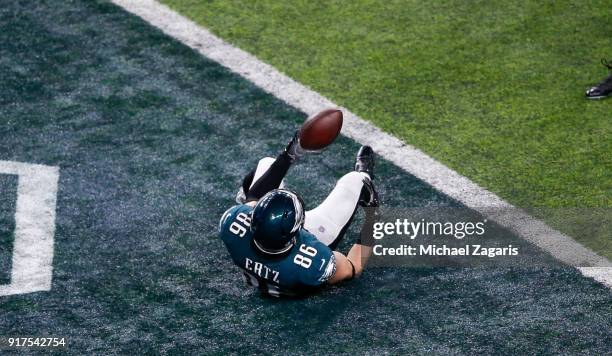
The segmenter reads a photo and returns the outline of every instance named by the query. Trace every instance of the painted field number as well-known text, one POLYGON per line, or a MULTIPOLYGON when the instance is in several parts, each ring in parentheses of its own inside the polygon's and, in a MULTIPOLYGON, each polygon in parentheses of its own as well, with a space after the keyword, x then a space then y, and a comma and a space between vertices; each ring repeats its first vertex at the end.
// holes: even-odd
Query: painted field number
POLYGON ((0 174, 18 175, 18 182, 16 204, 14 239, 12 255, 12 261, 11 280, 10 284, 0 285, 0 296, 29 293, 39 291, 47 291, 51 289, 52 275, 52 266, 54 250, 55 216, 59 174, 59 167, 31 164, 0 160, 0 174))

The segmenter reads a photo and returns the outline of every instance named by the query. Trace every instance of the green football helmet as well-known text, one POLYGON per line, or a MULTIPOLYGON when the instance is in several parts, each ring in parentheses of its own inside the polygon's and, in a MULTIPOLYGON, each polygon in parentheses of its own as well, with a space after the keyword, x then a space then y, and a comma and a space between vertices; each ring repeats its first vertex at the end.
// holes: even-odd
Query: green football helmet
POLYGON ((265 194, 258 202, 252 212, 250 228, 253 234, 253 241, 255 246, 262 252, 268 254, 281 254, 290 250, 296 242, 296 237, 304 223, 304 204, 300 197, 292 191, 284 189, 276 189, 265 194))

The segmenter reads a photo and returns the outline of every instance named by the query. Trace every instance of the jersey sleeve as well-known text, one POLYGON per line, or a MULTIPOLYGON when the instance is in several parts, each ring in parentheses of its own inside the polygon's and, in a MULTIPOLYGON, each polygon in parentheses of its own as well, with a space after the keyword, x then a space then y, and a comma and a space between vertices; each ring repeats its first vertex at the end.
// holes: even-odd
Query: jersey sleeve
POLYGON ((302 282, 307 285, 312 286, 318 286, 327 282, 336 272, 336 260, 335 256, 330 248, 316 239, 316 237, 308 232, 302 231, 302 241, 304 241, 304 258, 312 258, 312 264, 308 269, 308 273, 303 274, 302 282), (309 256, 308 253, 313 248, 318 252, 313 256, 309 256))
POLYGON ((329 260, 324 267, 323 272, 321 275, 318 280, 321 283, 325 283, 335 274, 336 270, 336 258, 332 251, 329 260))

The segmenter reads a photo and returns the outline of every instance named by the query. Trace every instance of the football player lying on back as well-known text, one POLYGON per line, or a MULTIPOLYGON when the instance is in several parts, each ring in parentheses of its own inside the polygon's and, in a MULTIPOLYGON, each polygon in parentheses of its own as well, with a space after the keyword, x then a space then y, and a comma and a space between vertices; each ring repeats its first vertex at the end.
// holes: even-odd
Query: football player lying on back
POLYGON ((283 179, 291 165, 299 158, 309 152, 300 146, 300 136, 297 132, 284 151, 275 159, 267 157, 260 160, 256 169, 246 176, 236 201, 240 203, 226 211, 221 218, 219 232, 235 264, 241 268, 248 284, 257 287, 264 294, 274 296, 301 296, 315 291, 325 284, 333 284, 352 279, 362 273, 371 248, 356 242, 346 256, 338 251, 333 251, 345 233, 358 207, 377 207, 379 202, 373 182, 374 154, 370 146, 362 146, 357 153, 355 170, 343 176, 329 195, 318 207, 305 212, 302 199, 294 192, 283 188, 283 179))

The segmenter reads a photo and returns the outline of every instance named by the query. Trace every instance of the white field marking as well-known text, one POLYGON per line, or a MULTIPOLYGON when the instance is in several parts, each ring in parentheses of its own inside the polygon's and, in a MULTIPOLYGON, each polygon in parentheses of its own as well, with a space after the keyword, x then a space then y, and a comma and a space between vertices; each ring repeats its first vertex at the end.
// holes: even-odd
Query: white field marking
POLYGON ((29 293, 39 291, 47 291, 51 289, 54 248, 55 219, 56 203, 59 175, 59 168, 45 165, 31 164, 8 161, 0 161, 0 174, 18 175, 18 179, 14 239, 12 255, 11 283, 6 285, 0 285, 0 296, 29 293))
POLYGON ((610 267, 582 267, 580 269, 583 275, 590 277, 603 284, 612 289, 612 273, 610 273, 610 267))
MULTIPOLYGON (((560 261, 576 267, 607 267, 600 273, 612 276, 612 264, 605 258, 578 243, 570 237, 550 227, 543 222, 516 208, 499 197, 483 188, 419 150, 388 134, 344 108, 340 107, 344 114, 343 134, 362 144, 371 146, 381 156, 450 197, 479 212, 548 252, 560 261), (494 207, 496 213, 489 213, 494 207)), ((219 63, 292 106, 310 115, 330 107, 339 107, 330 100, 283 74, 271 66, 262 62, 252 55, 227 43, 185 17, 154 0, 112 0, 115 4, 136 15, 205 56, 219 63)), ((590 276, 589 272, 581 269, 585 275, 590 276)))

